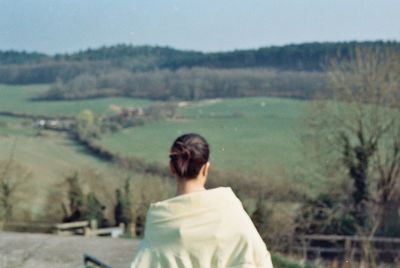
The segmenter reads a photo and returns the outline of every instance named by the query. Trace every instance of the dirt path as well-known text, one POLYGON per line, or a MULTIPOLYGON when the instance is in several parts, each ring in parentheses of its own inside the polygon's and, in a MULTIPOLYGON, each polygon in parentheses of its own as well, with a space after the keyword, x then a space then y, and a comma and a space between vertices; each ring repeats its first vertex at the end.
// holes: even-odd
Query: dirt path
POLYGON ((69 268, 84 267, 83 262, 83 254, 88 253, 96 257, 109 264, 114 268, 128 268, 138 245, 138 240, 116 239, 111 238, 74 236, 68 237, 44 234, 15 233, 9 232, 0 232, 0 268, 44 268, 48 267, 55 268, 69 268))
POLYGON ((207 99, 195 101, 184 101, 178 102, 178 107, 185 107, 189 105, 191 105, 194 107, 200 107, 215 104, 220 102, 223 100, 220 98, 215 98, 213 99, 207 99))

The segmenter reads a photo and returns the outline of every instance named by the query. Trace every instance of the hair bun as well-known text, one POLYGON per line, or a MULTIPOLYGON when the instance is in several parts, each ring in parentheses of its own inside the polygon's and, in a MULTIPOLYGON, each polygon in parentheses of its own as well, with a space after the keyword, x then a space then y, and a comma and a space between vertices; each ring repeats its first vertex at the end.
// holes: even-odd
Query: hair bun
POLYGON ((191 152, 189 148, 185 145, 182 145, 182 149, 181 154, 182 158, 183 158, 187 160, 189 160, 191 157, 191 152))
POLYGON ((208 161, 209 153, 209 147, 207 142, 204 138, 197 134, 192 133, 190 134, 186 134, 179 137, 175 140, 171 148, 170 153, 170 158, 171 164, 175 170, 178 176, 184 178, 195 178, 198 174, 202 166, 208 161))

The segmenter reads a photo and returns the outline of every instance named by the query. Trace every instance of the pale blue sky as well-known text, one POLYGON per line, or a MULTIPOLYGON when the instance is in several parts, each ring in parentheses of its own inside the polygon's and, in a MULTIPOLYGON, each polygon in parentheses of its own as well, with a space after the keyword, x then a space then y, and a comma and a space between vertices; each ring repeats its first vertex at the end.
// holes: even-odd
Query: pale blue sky
POLYGON ((385 40, 400 40, 400 0, 395 0, 0 0, 0 50, 8 49, 38 51, 50 53, 75 51, 92 47, 122 43, 135 44, 166 45, 182 49, 191 49, 205 51, 218 51, 316 41, 385 40))

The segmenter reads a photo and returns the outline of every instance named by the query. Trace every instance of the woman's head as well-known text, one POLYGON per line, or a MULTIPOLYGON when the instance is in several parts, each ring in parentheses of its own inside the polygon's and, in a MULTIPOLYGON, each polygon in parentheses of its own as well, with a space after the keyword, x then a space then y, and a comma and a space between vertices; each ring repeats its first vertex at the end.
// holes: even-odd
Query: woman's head
POLYGON ((209 157, 209 145, 205 139, 201 136, 194 133, 185 134, 177 138, 174 142, 171 148, 170 153, 170 163, 171 167, 178 177, 186 179, 192 179, 198 176, 200 171, 204 165, 208 163, 209 157))

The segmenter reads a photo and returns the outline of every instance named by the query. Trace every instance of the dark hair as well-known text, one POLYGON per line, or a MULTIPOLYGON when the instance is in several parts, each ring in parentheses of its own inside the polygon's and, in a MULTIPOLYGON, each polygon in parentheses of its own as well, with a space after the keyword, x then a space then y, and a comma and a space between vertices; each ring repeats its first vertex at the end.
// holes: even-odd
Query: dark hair
POLYGON ((190 134, 185 134, 177 138, 174 142, 171 148, 170 155, 170 162, 179 177, 182 178, 189 179, 196 178, 199 173, 201 168, 204 164, 208 162, 209 156, 209 145, 205 139, 198 134, 192 133, 188 133, 190 134))

